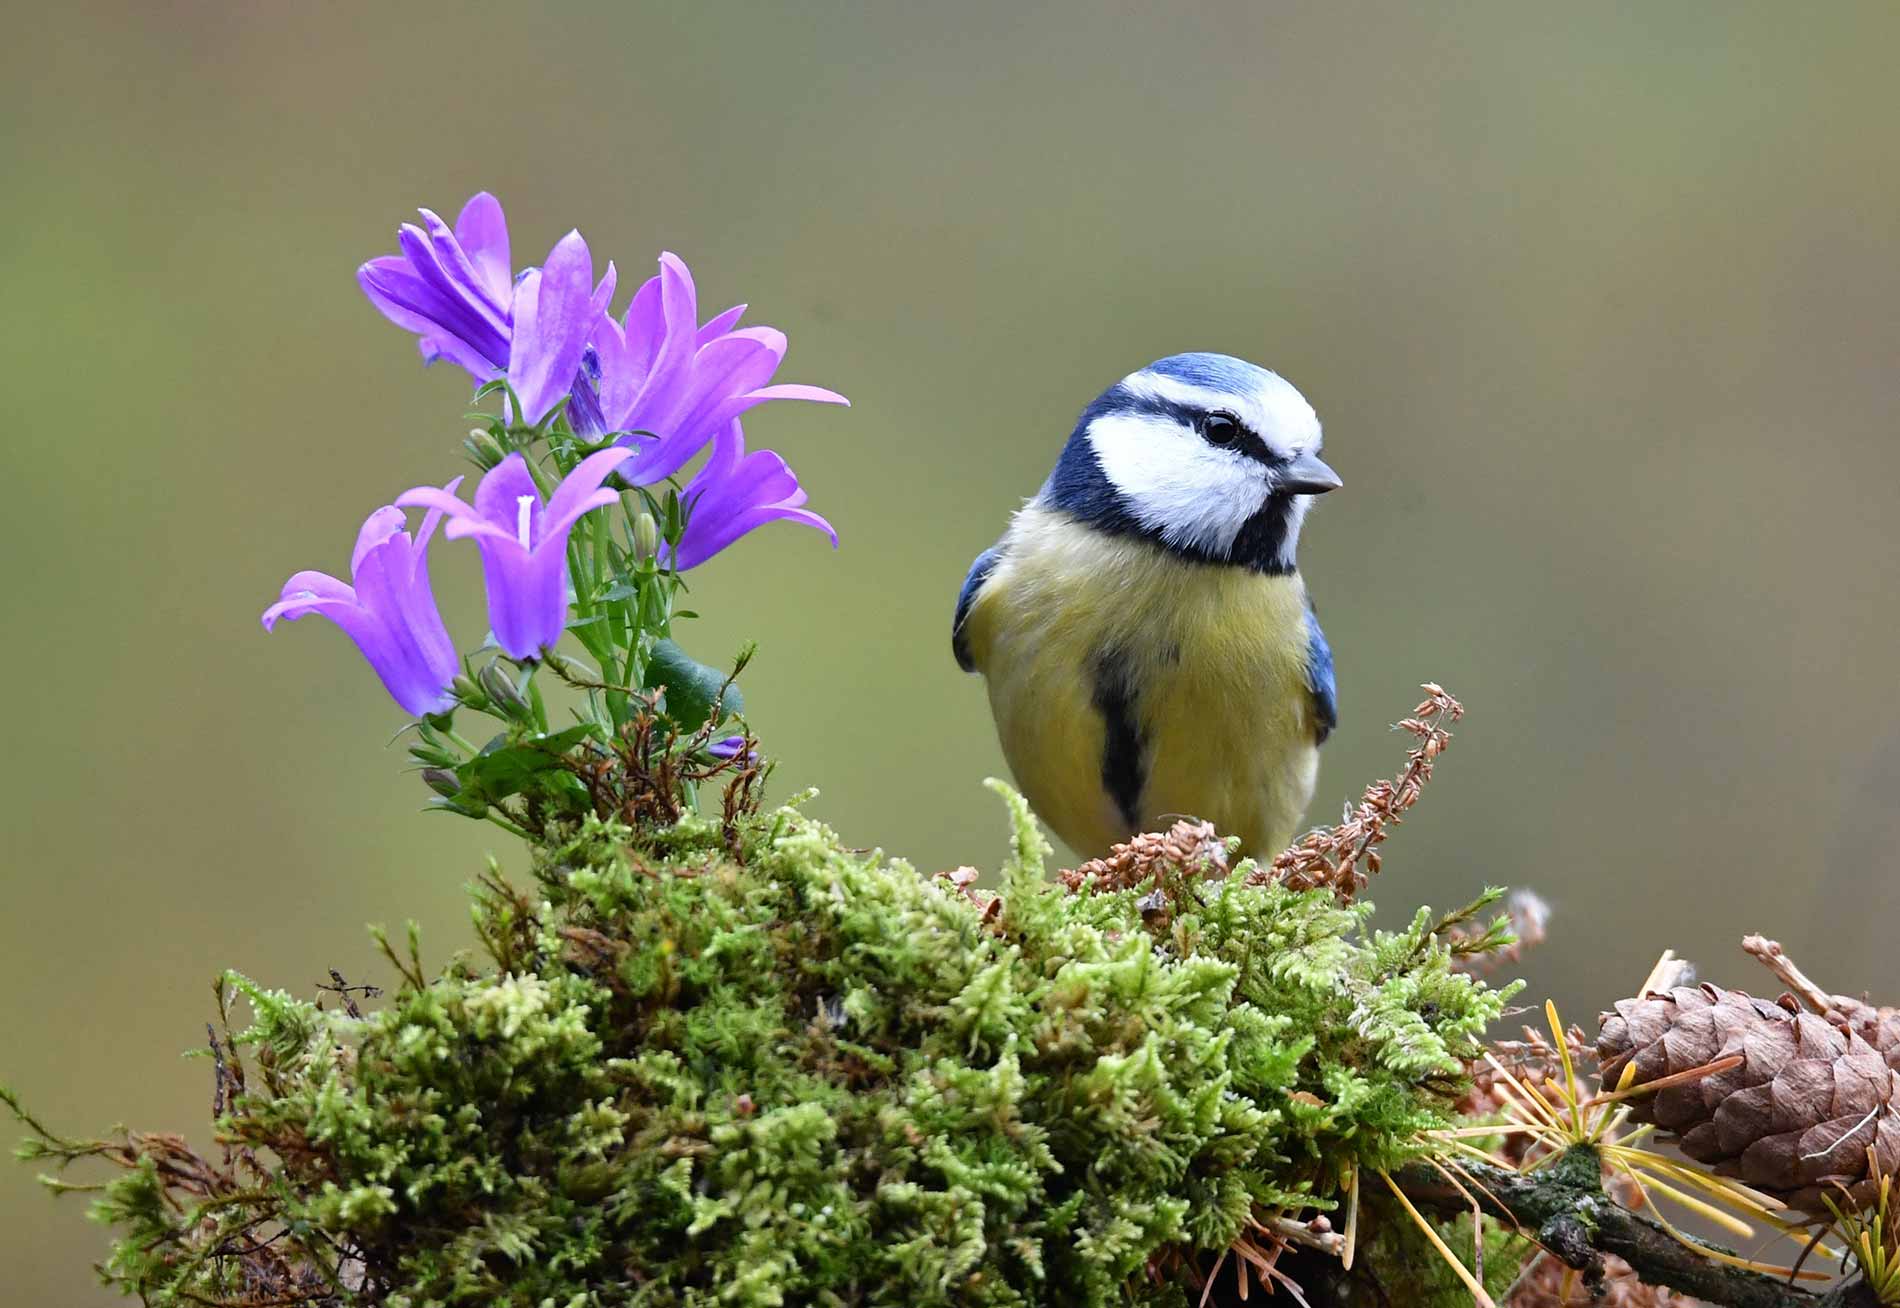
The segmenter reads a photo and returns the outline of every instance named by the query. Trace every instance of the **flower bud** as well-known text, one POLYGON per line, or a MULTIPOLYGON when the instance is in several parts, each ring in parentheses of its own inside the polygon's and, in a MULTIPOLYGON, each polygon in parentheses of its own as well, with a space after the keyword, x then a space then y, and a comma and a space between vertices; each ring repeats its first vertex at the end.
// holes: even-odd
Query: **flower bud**
POLYGON ((500 443, 488 429, 478 427, 470 429, 464 444, 472 460, 485 471, 493 469, 506 458, 506 452, 500 443))
POLYGON ((426 784, 439 795, 452 798, 460 792, 459 781, 453 772, 439 767, 424 768, 420 775, 426 784))
POLYGON ((491 703, 510 717, 521 717, 529 711, 529 704, 516 689, 511 678, 502 670, 498 663, 490 663, 483 668, 479 676, 480 686, 491 703))
POLYGON ((457 674, 451 684, 451 688, 457 697, 467 704, 478 705, 486 700, 486 696, 479 685, 465 674, 457 674))
POLYGON ((659 535, 658 524, 651 513, 641 512, 635 522, 634 539, 636 560, 643 563, 657 558, 659 547, 659 535))
POLYGON ((429 745, 411 745, 408 751, 411 757, 418 762, 431 767, 450 767, 455 763, 455 759, 443 750, 429 745))

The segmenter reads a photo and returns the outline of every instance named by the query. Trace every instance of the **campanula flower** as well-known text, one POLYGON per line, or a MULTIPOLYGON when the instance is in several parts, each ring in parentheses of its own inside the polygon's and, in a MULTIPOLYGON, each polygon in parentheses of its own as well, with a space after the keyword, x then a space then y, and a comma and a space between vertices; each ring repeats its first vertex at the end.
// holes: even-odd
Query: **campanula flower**
POLYGON ((437 510, 450 518, 444 533, 451 539, 474 538, 482 556, 491 628, 498 646, 513 659, 531 659, 558 641, 565 627, 567 611, 567 541, 572 528, 585 513, 616 501, 617 493, 602 486, 609 474, 632 455, 626 448, 612 447, 585 458, 561 483, 544 505, 525 458, 515 452, 485 474, 476 489, 472 507, 444 489, 417 487, 398 497, 396 504, 437 510))
POLYGON ((371 259, 358 270, 358 282, 372 303, 392 322, 418 334, 425 363, 447 357, 482 383, 506 375, 520 402, 522 421, 537 423, 571 390, 589 340, 612 295, 616 278, 612 263, 598 287, 593 283, 591 255, 583 238, 572 230, 553 247, 543 265, 514 276, 510 268, 510 242, 503 210, 493 196, 483 191, 465 204, 453 230, 429 209, 419 210, 423 225, 405 224, 399 233, 400 254, 371 259))
POLYGON ((683 571, 704 562, 753 529, 777 519, 790 519, 824 531, 837 546, 837 533, 823 517, 801 507, 808 498, 784 460, 776 453, 764 450, 747 453, 740 422, 733 418, 715 439, 707 462, 682 491, 681 502, 687 514, 685 529, 673 558, 675 568, 683 571))
MULTIPOLYGON (((313 612, 329 618, 352 639, 392 696, 406 711, 419 716, 445 711, 456 702, 448 687, 460 670, 457 656, 432 594, 426 551, 442 512, 429 510, 413 540, 406 528, 406 516, 399 507, 385 506, 372 513, 361 528, 352 559, 352 585, 317 571, 301 571, 288 578, 277 601, 261 615, 267 632, 283 617, 293 621, 313 612)), ((435 492, 452 498, 460 477, 435 492)))
POLYGON ((577 432, 594 441, 611 432, 645 433, 656 438, 639 444, 637 460, 622 471, 630 482, 649 485, 679 470, 738 414, 770 400, 797 399, 845 405, 846 398, 825 388, 792 384, 768 385, 786 352, 786 336, 770 327, 736 327, 747 306, 739 304, 699 326, 696 291, 689 269, 675 254, 661 255, 658 274, 639 288, 620 322, 604 314, 597 326, 568 412, 577 432))
POLYGON ((711 742, 704 747, 706 753, 717 759, 729 761, 743 754, 748 763, 756 762, 759 756, 756 750, 746 749, 747 737, 743 735, 735 735, 722 738, 711 742))

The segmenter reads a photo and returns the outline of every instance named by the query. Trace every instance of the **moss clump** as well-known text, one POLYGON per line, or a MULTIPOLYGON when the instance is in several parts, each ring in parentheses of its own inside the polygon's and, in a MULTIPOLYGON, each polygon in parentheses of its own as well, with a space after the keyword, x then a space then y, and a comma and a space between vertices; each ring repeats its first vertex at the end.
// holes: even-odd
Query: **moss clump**
POLYGON ((1191 1300, 1198 1277, 1260 1217, 1332 1210, 1357 1169, 1389 1168, 1418 1153, 1417 1132, 1450 1121, 1449 1094, 1505 996, 1453 971, 1424 914, 1401 933, 1364 932, 1365 907, 1234 877, 1164 879, 1158 893, 1065 891, 1044 879, 1042 842, 1023 803, 1010 793, 1016 848, 990 909, 882 854, 855 851, 796 810, 640 832, 593 819, 537 852, 530 891, 485 878, 474 908, 487 959, 458 961, 431 982, 414 963, 384 1008, 360 1015, 234 980, 256 1015, 221 1061, 223 1162, 180 1187, 139 1136, 119 1146, 135 1169, 110 1185, 99 1212, 122 1229, 107 1276, 152 1304, 298 1302, 387 1305, 1176 1304, 1191 1300))

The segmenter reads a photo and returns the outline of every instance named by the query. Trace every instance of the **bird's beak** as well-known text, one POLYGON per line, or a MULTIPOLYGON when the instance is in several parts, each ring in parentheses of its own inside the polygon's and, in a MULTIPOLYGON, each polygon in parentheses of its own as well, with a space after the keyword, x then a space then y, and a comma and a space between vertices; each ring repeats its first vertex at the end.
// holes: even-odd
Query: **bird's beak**
POLYGON ((1276 489, 1284 493, 1316 495, 1335 490, 1344 483, 1334 470, 1315 455, 1308 453, 1299 456, 1277 472, 1276 489))

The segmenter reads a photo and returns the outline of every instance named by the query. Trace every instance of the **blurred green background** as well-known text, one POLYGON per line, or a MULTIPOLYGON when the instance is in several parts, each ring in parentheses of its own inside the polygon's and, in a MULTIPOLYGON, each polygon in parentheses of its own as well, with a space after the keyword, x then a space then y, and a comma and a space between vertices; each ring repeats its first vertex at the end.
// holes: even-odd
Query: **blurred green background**
MULTIPOLYGON (((692 649, 714 661, 759 638, 747 699, 786 793, 815 783, 820 815, 929 869, 999 861, 1005 824, 979 779, 1002 768, 979 681, 958 674, 946 648, 952 600, 967 564, 1043 477, 1078 409, 1108 382, 1160 354, 1222 349, 1279 369, 1317 405, 1347 487, 1314 514, 1303 558, 1337 653, 1345 720, 1325 756, 1316 821, 1395 766, 1405 743, 1387 731, 1428 677, 1464 696, 1471 715, 1374 891, 1389 914, 1464 900, 1486 881, 1536 885, 1556 906, 1552 941, 1523 964, 1533 988, 1587 1023, 1671 945, 1729 982, 1771 988, 1734 949, 1744 930, 1775 933, 1830 986, 1898 998, 1895 773, 1900 767, 1896 371, 1900 345, 1900 10, 1890 5, 1150 5, 18 6, 0 54, 0 345, 6 400, 5 877, 0 943, 5 1078, 65 1129, 125 1122, 204 1133, 209 1076, 177 1053, 199 1041, 222 966, 307 994, 328 968, 381 980, 364 922, 420 919, 435 959, 467 941, 461 886, 503 836, 418 810, 423 791, 384 742, 402 719, 338 632, 312 621, 265 637, 256 617, 292 569, 343 570, 358 522, 398 490, 456 472, 465 377, 418 367, 414 344, 362 301, 351 275, 421 203, 449 213, 479 187, 503 198, 525 263, 575 223, 634 285, 664 248, 693 264, 707 313, 743 298, 794 342, 780 379, 836 386, 856 407, 772 406, 748 434, 788 455, 845 545, 780 524, 697 573, 692 649)), ((101 1237, 16 1168, 0 1171, 0 1234, 12 1303, 90 1303, 101 1237)), ((459 632, 481 628, 474 551, 438 549, 437 587, 459 632)))

